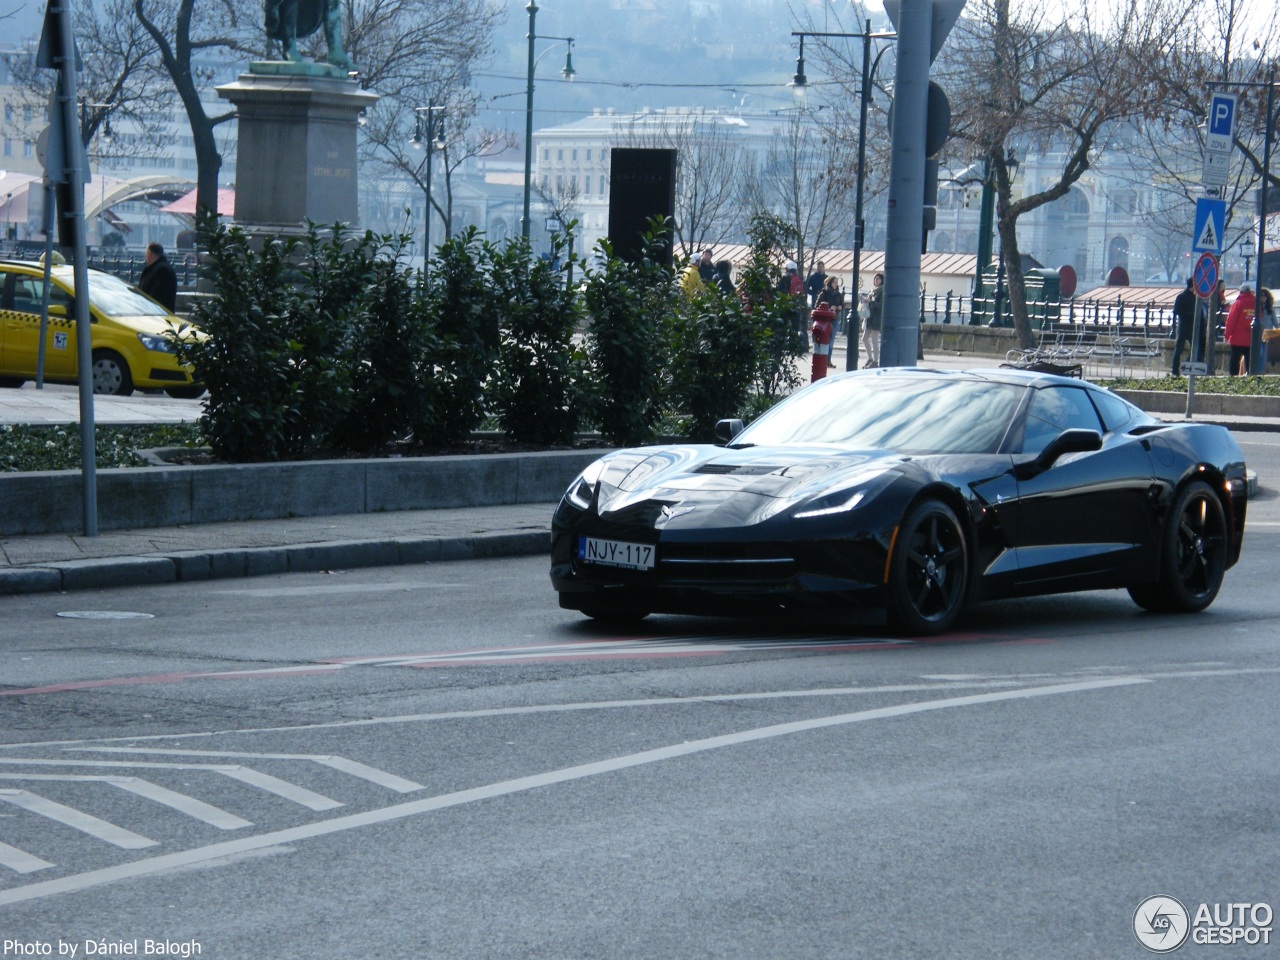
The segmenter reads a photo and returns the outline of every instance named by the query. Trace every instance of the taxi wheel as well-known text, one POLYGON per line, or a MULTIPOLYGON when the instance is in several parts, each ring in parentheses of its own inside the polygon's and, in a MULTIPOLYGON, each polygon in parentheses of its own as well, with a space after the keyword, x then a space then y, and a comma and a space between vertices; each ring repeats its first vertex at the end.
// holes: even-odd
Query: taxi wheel
POLYGON ((205 386, 187 386, 185 387, 177 387, 165 388, 164 392, 171 398, 180 399, 197 399, 205 394, 205 386))
POLYGON ((25 381, 24 379, 15 377, 0 377, 0 388, 5 388, 14 389, 21 388, 25 381))
POLYGON ((121 356, 110 350, 97 350, 92 355, 92 371, 93 393, 98 394, 116 396, 130 396, 134 388, 129 368, 121 356))

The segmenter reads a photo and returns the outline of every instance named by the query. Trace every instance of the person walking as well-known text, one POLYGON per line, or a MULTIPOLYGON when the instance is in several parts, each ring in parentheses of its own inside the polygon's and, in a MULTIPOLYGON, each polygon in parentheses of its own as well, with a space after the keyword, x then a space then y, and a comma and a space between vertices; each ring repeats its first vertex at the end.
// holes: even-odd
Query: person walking
POLYGON ((1230 348, 1228 376, 1243 376, 1249 374, 1249 360, 1256 303, 1252 286, 1246 283, 1240 289, 1240 293, 1232 304, 1227 316, 1224 338, 1230 348))
POLYGON ((876 273, 873 278, 873 285, 871 293, 867 298, 868 311, 862 337, 862 344, 867 358, 863 369, 879 367, 880 356, 881 330, 883 310, 883 295, 884 273, 876 273))
POLYGON ((148 244, 144 257, 145 265, 139 277, 138 288, 170 312, 176 312, 177 298, 177 285, 176 272, 166 257, 162 244, 154 241, 148 244))
POLYGON ((1196 303, 1196 296, 1193 289, 1193 280, 1188 277, 1185 288, 1175 299, 1173 305, 1173 320, 1172 335, 1175 341, 1172 359, 1171 376, 1180 376, 1181 358, 1184 345, 1190 346, 1193 334, 1196 303))
POLYGON ((723 294, 727 296, 735 295, 737 291, 732 279, 732 262, 726 259, 718 261, 715 266, 715 283, 723 294))
MULTIPOLYGON (((815 308, 819 305, 826 305, 831 308, 835 316, 833 324, 833 337, 842 332, 841 327, 844 310, 844 294, 840 287, 839 278, 833 275, 826 276, 823 286, 816 299, 815 308)), ((838 365, 833 362, 834 349, 828 355, 828 366, 835 369, 838 365)))
POLYGON ((811 309, 816 306, 827 280, 824 262, 820 260, 816 262, 814 270, 805 281, 805 291, 809 297, 811 309))

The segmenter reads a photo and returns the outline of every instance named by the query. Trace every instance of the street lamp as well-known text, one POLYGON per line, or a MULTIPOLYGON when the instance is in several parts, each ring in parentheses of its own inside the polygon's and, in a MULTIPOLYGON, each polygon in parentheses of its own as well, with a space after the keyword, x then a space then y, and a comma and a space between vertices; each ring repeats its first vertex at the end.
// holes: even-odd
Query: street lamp
POLYGON ((1250 280, 1250 269, 1251 261, 1257 252, 1252 234, 1246 234, 1242 242, 1240 254, 1245 261, 1245 274, 1244 279, 1246 283, 1250 280))
POLYGON ((866 161, 866 143, 872 79, 883 55, 890 47, 886 46, 879 51, 873 62, 871 58, 871 41, 881 39, 896 39, 897 34, 892 32, 872 33, 868 21, 860 34, 843 33, 795 32, 791 34, 800 38, 799 54, 796 73, 790 85, 797 96, 803 95, 807 82, 804 70, 804 37, 862 38, 862 67, 861 72, 858 153, 855 199, 855 215, 853 257, 851 271, 851 289, 854 300, 851 311, 846 342, 845 370, 857 369, 859 324, 857 296, 860 282, 860 261, 865 239, 865 225, 863 216, 866 161))
MULTIPOLYGON (((993 327, 1000 328, 1003 320, 1002 303, 1005 292, 1005 261, 1003 243, 1001 239, 997 269, 993 327)), ((1008 148, 1003 162, 1006 169, 1007 177, 1010 182, 1014 179, 1019 163, 1012 148, 1008 148)))
POLYGON ((571 81, 575 73, 571 60, 574 37, 538 36, 535 31, 535 18, 539 8, 534 0, 530 0, 526 8, 528 15, 528 64, 526 94, 525 156, 521 229, 522 238, 527 241, 530 236, 530 205, 532 174, 533 137, 533 102, 535 69, 540 56, 535 59, 535 44, 538 39, 568 43, 565 65, 561 72, 565 80, 571 81))
POLYGON ((430 230, 432 211, 432 155, 437 148, 443 150, 445 143, 443 138, 445 111, 444 106, 437 106, 432 102, 427 107, 415 107, 415 132, 409 144, 415 150, 425 150, 425 168, 424 191, 425 195, 424 224, 423 268, 424 274, 429 273, 430 245, 430 230))

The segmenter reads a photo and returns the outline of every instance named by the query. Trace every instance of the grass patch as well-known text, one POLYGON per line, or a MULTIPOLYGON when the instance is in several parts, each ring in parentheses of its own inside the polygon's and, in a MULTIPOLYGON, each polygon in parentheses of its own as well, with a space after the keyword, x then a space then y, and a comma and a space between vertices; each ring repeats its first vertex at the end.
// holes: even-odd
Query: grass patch
MULTIPOLYGON (((81 465, 81 441, 79 424, 63 425, 0 425, 0 472, 16 472, 79 469, 81 465)), ((98 468, 136 467, 149 465, 134 451, 158 447, 199 447, 202 443, 198 426, 192 423, 140 426, 95 425, 95 461, 98 468)))
MULTIPOLYGON (((1280 396, 1280 377, 1270 376, 1252 376, 1240 377, 1212 376, 1196 378, 1196 389, 1197 393, 1257 396, 1280 396)), ((1113 390, 1125 390, 1187 393, 1188 379, 1184 377, 1160 377, 1156 378, 1100 379, 1092 381, 1113 390)))

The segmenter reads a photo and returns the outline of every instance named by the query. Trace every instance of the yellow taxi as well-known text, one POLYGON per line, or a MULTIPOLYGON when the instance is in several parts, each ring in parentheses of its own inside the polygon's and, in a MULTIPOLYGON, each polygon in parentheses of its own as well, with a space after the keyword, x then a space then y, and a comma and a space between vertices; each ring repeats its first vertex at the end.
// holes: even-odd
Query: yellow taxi
MULTIPOLYGON (((162 389, 171 396, 189 398, 201 396, 205 387, 194 382, 190 367, 180 363, 168 335, 190 325, 121 279, 100 271, 88 270, 93 391, 99 394, 126 396, 136 389, 162 389)), ((17 387, 36 378, 45 269, 42 263, 0 260, 0 387, 17 387)), ((71 264, 53 265, 45 345, 44 378, 49 383, 77 383, 79 371, 74 302, 74 276, 71 264)))

